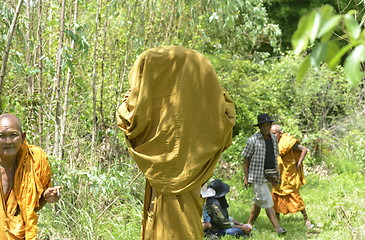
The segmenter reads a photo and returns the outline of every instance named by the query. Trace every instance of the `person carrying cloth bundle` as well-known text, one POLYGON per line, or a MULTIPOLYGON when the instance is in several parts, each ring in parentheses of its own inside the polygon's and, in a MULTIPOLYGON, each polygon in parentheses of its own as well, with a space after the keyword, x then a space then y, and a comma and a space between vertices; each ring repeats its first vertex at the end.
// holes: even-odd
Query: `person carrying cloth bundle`
POLYGON ((51 187, 51 169, 50 169, 47 156, 41 148, 28 144, 25 139, 26 133, 22 131, 21 122, 17 117, 11 114, 2 114, 0 117, 0 205, 0 240, 13 240, 20 239, 33 240, 37 239, 37 224, 38 216, 36 212, 40 210, 46 203, 56 203, 59 199, 59 192, 60 186, 55 187, 51 187))
POLYGON ((201 222, 203 207, 203 200, 200 194, 201 187, 211 177, 214 168, 222 152, 230 146, 235 118, 234 104, 219 82, 212 66, 205 56, 195 51, 182 47, 172 46, 170 47, 159 47, 147 50, 139 56, 129 74, 129 81, 131 89, 127 92, 123 101, 117 112, 117 119, 118 127, 124 132, 129 151, 131 155, 146 178, 146 185, 142 225, 142 239, 162 240, 167 239, 203 239, 203 230, 201 222))

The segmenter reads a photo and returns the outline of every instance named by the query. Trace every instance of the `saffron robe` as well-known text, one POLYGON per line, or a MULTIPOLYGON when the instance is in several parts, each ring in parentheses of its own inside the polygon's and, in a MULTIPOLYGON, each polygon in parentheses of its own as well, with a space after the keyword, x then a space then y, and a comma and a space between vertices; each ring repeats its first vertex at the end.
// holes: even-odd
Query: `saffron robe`
POLYGON ((2 187, 0 186, 1 191, 0 196, 0 239, 9 240, 20 239, 33 240, 37 239, 37 224, 38 216, 34 209, 39 206, 39 200, 44 191, 51 186, 51 172, 47 156, 41 148, 32 145, 28 145, 26 141, 24 141, 17 155, 17 159, 18 165, 15 173, 14 184, 11 190, 4 197, 2 187), (16 214, 19 205, 20 214, 16 216, 16 214))
POLYGON ((301 197, 300 198, 299 190, 302 185, 306 184, 306 181, 304 177, 303 165, 301 164, 298 169, 296 167, 302 152, 293 148, 295 144, 299 144, 298 140, 286 133, 281 136, 279 143, 279 150, 278 163, 280 172, 281 180, 281 185, 275 185, 272 189, 272 193, 274 204, 274 209, 276 212, 285 214, 289 213, 294 213, 302 210, 305 208, 304 203, 301 197))
POLYGON ((174 46, 154 48, 146 51, 139 56, 129 74, 130 89, 125 96, 123 102, 117 111, 117 120, 119 128, 124 132, 130 153, 147 180, 143 216, 142 239, 145 239, 145 231, 148 209, 152 200, 154 204, 151 225, 151 232, 147 234, 152 239, 158 240, 169 239, 203 239, 203 231, 201 221, 203 206, 203 200, 199 194, 201 186, 211 177, 214 168, 222 152, 230 146, 235 118, 234 104, 219 82, 212 66, 206 57, 195 51, 183 47, 174 46), (151 199, 151 186, 155 192, 154 199, 151 199))

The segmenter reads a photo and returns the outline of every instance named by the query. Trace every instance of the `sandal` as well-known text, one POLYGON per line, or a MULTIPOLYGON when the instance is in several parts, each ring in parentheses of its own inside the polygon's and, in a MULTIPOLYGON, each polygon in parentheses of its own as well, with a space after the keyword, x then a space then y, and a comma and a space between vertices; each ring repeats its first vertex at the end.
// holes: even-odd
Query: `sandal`
POLYGON ((283 228, 279 228, 277 231, 277 234, 280 235, 285 235, 287 232, 288 231, 283 228))
POLYGON ((314 225, 315 224, 308 224, 310 225, 306 225, 308 229, 313 229, 314 225))

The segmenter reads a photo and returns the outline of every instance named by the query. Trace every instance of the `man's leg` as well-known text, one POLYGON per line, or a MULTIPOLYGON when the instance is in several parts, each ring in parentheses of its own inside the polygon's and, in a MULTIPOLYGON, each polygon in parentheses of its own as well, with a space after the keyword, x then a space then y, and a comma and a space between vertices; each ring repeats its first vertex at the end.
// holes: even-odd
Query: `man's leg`
POLYGON ((278 221, 280 221, 280 213, 278 212, 276 212, 276 216, 278 221))
POLYGON ((304 209, 302 210, 301 211, 301 212, 303 215, 305 223, 306 226, 310 226, 311 224, 311 222, 307 214, 305 209, 304 209))
POLYGON ((279 230, 280 228, 279 223, 278 225, 278 220, 277 220, 275 211, 274 211, 273 207, 272 207, 265 209, 267 215, 275 229, 275 230, 279 230))
POLYGON ((248 222, 248 224, 253 225, 257 218, 260 213, 261 209, 260 207, 255 204, 257 203, 255 203, 252 208, 251 211, 250 216, 248 222))

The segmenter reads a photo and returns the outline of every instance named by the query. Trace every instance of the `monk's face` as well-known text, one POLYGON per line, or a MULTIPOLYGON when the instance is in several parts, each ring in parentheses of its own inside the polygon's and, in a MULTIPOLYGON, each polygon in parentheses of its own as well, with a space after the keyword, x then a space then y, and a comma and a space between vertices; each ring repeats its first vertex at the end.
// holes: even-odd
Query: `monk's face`
POLYGON ((280 128, 279 128, 275 126, 274 125, 271 129, 271 133, 275 134, 279 142, 281 137, 282 136, 282 132, 281 132, 280 128))
POLYGON ((17 118, 11 117, 2 117, 4 118, 0 118, 0 154, 1 158, 7 158, 16 157, 17 153, 19 150, 25 138, 25 133, 22 133, 21 130, 20 124, 17 118))
POLYGON ((272 124, 271 122, 267 122, 265 123, 261 123, 259 126, 260 131, 263 136, 269 136, 270 134, 272 124))

